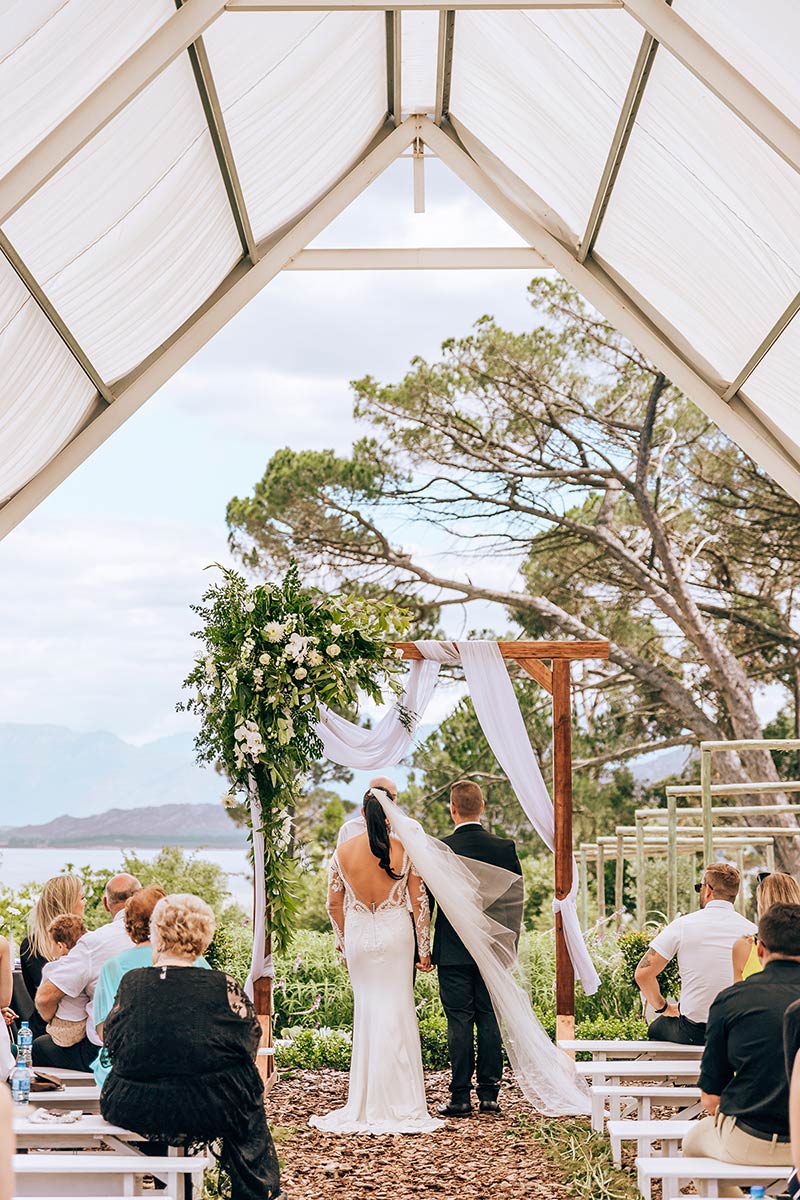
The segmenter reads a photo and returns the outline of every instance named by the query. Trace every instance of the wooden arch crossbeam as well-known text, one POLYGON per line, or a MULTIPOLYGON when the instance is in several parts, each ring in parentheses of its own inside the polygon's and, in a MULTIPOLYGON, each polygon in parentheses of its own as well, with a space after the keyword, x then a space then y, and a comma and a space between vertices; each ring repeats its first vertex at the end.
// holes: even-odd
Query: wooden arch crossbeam
MULTIPOLYGON (((516 663, 553 697, 553 774, 555 895, 561 901, 570 893, 573 880, 571 697, 571 662, 578 660, 608 660, 609 646, 606 640, 588 641, 502 641, 497 643, 502 657, 516 663)), ((574 1037, 574 974, 564 935, 561 914, 557 912, 555 919, 557 1039, 574 1037)), ((397 642, 394 647, 402 650, 404 659, 421 660, 425 656, 414 642, 397 642)))

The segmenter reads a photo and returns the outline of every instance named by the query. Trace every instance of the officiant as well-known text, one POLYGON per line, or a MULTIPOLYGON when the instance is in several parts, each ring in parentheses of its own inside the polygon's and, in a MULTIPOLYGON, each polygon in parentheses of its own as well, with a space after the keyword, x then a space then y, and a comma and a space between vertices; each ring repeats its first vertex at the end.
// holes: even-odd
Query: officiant
MULTIPOLYGON (((469 1117, 473 1111, 471 1099, 474 1075, 480 1113, 500 1113, 498 1097, 503 1071, 502 1039, 488 990, 476 964, 443 912, 440 908, 437 913, 432 959, 438 970, 440 997, 447 1021, 448 1044, 451 1067, 450 1101, 439 1108, 439 1114, 448 1117, 469 1117), (474 1051, 477 1032, 477 1059, 474 1051)), ((481 788, 472 781, 459 781, 452 786, 450 794, 450 813, 455 826, 454 832, 442 841, 461 858, 503 869, 520 878, 504 896, 502 913, 487 908, 487 914, 512 931, 516 947, 520 933, 524 896, 521 869, 514 842, 489 833, 480 822, 486 806, 481 788)))

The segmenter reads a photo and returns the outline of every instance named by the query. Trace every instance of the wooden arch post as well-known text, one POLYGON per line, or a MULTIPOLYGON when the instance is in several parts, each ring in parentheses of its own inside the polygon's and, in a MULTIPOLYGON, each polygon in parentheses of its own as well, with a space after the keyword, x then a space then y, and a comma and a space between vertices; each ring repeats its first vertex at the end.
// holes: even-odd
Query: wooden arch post
MULTIPOLYGON (((529 641, 497 642, 502 658, 514 661, 553 697, 553 793, 554 815, 554 878, 556 899, 563 900, 569 895, 573 880, 572 775, 572 741, 571 660, 608 659, 609 648, 607 641, 529 641)), ((556 994, 556 1034, 558 1040, 574 1038, 575 1015, 574 974, 566 943, 561 914, 557 912, 555 918, 556 994)), ((414 643, 397 643, 406 659, 423 659, 423 655, 414 643)))

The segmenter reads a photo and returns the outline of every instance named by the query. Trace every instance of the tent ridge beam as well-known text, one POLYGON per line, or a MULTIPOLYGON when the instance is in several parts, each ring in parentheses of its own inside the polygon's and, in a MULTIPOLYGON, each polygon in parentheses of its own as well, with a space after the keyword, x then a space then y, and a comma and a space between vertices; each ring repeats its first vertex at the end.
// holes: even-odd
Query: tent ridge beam
MULTIPOLYGON (((496 643, 503 659, 512 659, 524 667, 528 660, 534 661, 539 659, 562 660, 608 659, 609 643, 604 640, 595 640, 579 641, 501 641, 496 643)), ((403 651, 403 659, 420 660, 425 657, 415 642, 394 642, 394 647, 403 651)))
MULTIPOLYGON (((199 37, 187 47, 193 73, 234 221, 244 254, 254 264, 257 260, 257 244, 245 202, 244 195, 213 74, 203 39, 199 37)), ((188 0, 174 0, 179 10, 188 0)))
POLYGON ((636 119, 659 43, 650 33, 646 32, 639 50, 627 91, 622 105, 610 148, 578 253, 578 261, 583 262, 591 253, 598 236, 636 119))
POLYGON ((285 265, 287 270, 389 270, 502 269, 551 270, 549 264, 535 250, 525 247, 349 247, 303 249, 285 265))
POLYGON ((115 397, 107 383, 103 379, 78 341, 29 269, 3 232, 0 232, 0 251, 24 286, 33 300, 88 378, 107 407, 115 402, 115 397))
MULTIPOLYGON (((397 6, 397 10, 411 11, 475 10, 480 11, 505 10, 617 10, 623 7, 625 0, 405 0, 397 6)), ((386 3, 379 0, 226 0, 225 9, 229 12, 308 11, 386 11, 386 3)))
POLYGON ((440 10, 439 20, 437 52, 436 93, 434 123, 439 126, 449 111, 454 43, 455 9, 440 10))
POLYGON ((800 292, 797 293, 776 321, 768 333, 750 357, 745 365, 723 394, 723 400, 729 403, 737 394, 781 335, 788 327, 800 310, 800 292))
POLYGON ((42 186, 172 62, 225 10, 224 0, 186 0, 182 8, 173 15, 13 167, 0 180, 0 225, 4 224, 22 204, 42 186))
POLYGON ((649 31, 687 69, 789 165, 800 173, 800 129, 788 117, 733 66, 663 0, 623 0, 623 8, 649 31))
POLYGON ((412 144, 417 133, 415 120, 406 121, 398 129, 385 122, 362 154, 321 199, 274 236, 258 244, 259 260, 255 265, 241 259, 218 288, 182 326, 127 377, 114 383, 113 404, 84 426, 33 479, 0 506, 0 538, 4 537, 100 446, 238 312, 278 274, 288 260, 320 234, 406 147, 412 144))

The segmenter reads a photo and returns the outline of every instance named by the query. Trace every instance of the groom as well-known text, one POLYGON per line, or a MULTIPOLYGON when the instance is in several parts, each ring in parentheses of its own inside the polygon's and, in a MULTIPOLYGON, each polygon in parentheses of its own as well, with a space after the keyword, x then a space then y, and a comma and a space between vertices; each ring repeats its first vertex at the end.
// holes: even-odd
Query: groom
MULTIPOLYGON (((475 1029, 477 1033, 477 1093, 481 1113, 499 1113, 498 1095, 503 1069, 502 1040, 489 994, 475 963, 440 908, 437 915, 432 960, 438 968, 440 996, 447 1020, 449 1052, 452 1072, 450 1102, 439 1107, 439 1114, 448 1117, 467 1117, 472 1113, 471 1096, 473 1072, 475 1068, 475 1029)), ((513 841, 495 836, 484 829, 480 820, 485 807, 481 788, 472 781, 460 781, 451 786, 450 811, 456 829, 444 841, 457 855, 502 868, 520 876, 519 907, 515 910, 514 933, 518 940, 522 913, 522 872, 513 841)))

